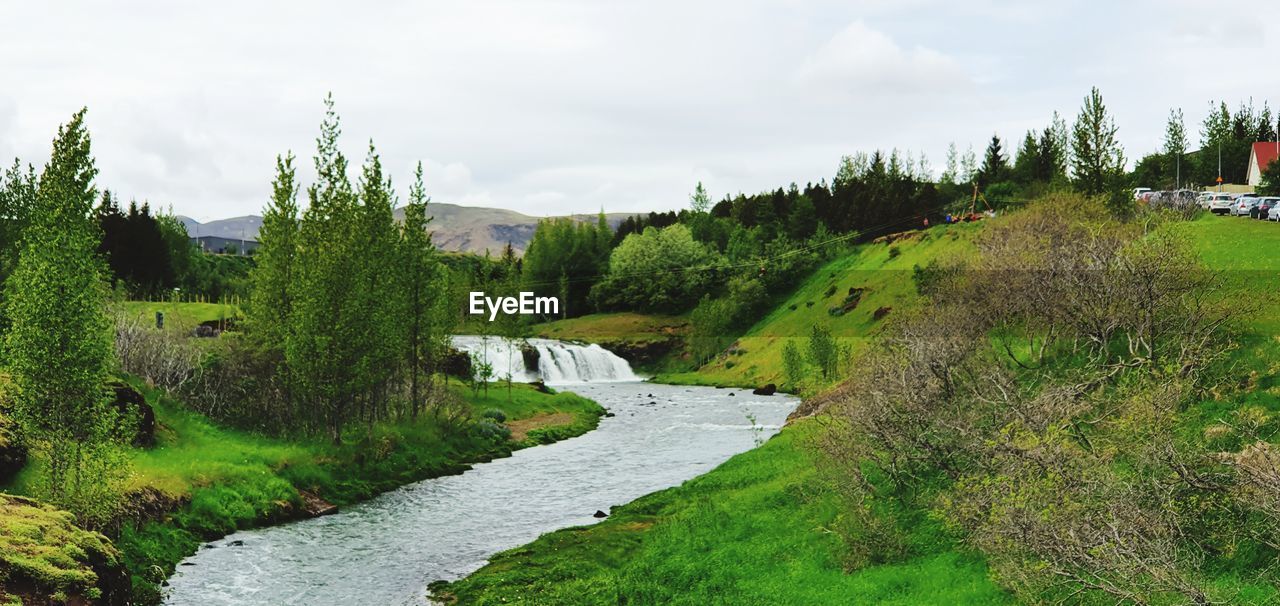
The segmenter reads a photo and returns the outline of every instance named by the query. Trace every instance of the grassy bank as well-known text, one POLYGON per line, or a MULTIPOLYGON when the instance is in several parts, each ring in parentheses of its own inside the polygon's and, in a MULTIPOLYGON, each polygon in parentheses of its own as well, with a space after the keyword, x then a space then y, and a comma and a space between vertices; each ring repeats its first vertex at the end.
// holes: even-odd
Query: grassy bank
POLYGON ((802 439, 816 428, 813 420, 791 426, 759 448, 734 457, 709 474, 614 509, 608 519, 597 525, 565 529, 550 533, 529 544, 494 556, 486 567, 458 582, 434 586, 434 595, 468 605, 513 604, 575 605, 626 604, 1004 604, 1010 601, 988 578, 982 561, 957 554, 933 524, 918 526, 913 538, 927 554, 899 564, 872 567, 846 574, 842 567, 840 541, 828 528, 839 520, 836 498, 823 488, 802 439))
MULTIPOLYGON (((435 585, 436 595, 467 605, 510 604, 1005 604, 1014 599, 992 580, 982 558, 958 547, 926 512, 914 512, 921 523, 910 530, 910 560, 846 570, 843 546, 833 529, 840 526, 842 503, 825 487, 811 457, 807 438, 820 429, 820 420, 806 419, 790 425, 762 447, 737 456, 703 476, 615 509, 601 524, 552 532, 529 544, 497 555, 484 568, 457 582, 435 585)), ((779 380, 781 344, 788 338, 803 338, 814 323, 826 323, 856 354, 880 333, 877 309, 903 310, 920 304, 911 277, 911 268, 950 256, 969 254, 973 234, 983 226, 965 225, 932 230, 911 240, 865 245, 820 269, 784 303, 754 326, 737 344, 737 350, 694 372, 658 376, 657 380, 696 384, 754 384, 779 380), (857 306, 841 316, 829 313, 850 288, 865 289, 857 306)), ((1270 428, 1280 417, 1280 316, 1271 313, 1280 292, 1280 256, 1269 254, 1280 246, 1280 225, 1206 215, 1194 221, 1166 225, 1192 244, 1209 267, 1222 273, 1230 300, 1248 310, 1231 361, 1239 380, 1179 414, 1180 428, 1189 435, 1210 434, 1248 413, 1270 428)), ((1247 575, 1259 565, 1254 550, 1220 550, 1202 570, 1209 586, 1235 596, 1241 603, 1274 603, 1277 589, 1247 575)), ((1223 442, 1224 451, 1240 447, 1223 442)))
MULTIPOLYGON (((341 446, 323 438, 288 440, 270 438, 221 427, 154 390, 143 390, 157 415, 157 446, 131 452, 134 476, 129 479, 134 522, 126 525, 115 543, 133 579, 134 599, 143 603, 158 601, 160 585, 181 559, 194 552, 202 542, 242 529, 307 515, 304 492, 341 507, 413 481, 463 471, 468 464, 510 454, 513 449, 582 434, 595 427, 604 410, 593 402, 570 393, 544 394, 527 385, 513 385, 509 398, 505 387, 493 386, 487 395, 462 392, 476 414, 504 418, 509 423, 533 420, 520 442, 510 441, 508 433, 484 422, 466 431, 447 432, 429 418, 348 429, 341 446)), ((29 467, 15 479, 10 489, 21 494, 33 479, 35 470, 29 467)))
POLYGON ((784 384, 782 351, 788 341, 794 341, 802 347, 814 325, 823 325, 855 356, 879 335, 886 317, 917 307, 920 303, 912 278, 913 268, 969 254, 972 250, 971 236, 982 224, 960 224, 901 234, 897 239, 859 245, 848 254, 829 262, 817 270, 784 301, 755 324, 724 353, 695 371, 658 374, 654 380, 669 383, 720 386, 757 386, 766 383, 784 384))

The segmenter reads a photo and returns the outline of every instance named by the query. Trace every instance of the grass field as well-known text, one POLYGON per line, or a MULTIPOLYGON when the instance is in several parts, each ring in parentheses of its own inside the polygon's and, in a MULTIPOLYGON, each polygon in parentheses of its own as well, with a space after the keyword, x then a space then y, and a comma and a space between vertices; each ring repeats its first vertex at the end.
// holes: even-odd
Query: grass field
POLYGON ((190 327, 204 322, 226 320, 241 316, 238 307, 228 304, 210 303, 126 301, 119 304, 124 313, 137 316, 148 322, 153 322, 156 312, 163 312, 167 325, 190 327))

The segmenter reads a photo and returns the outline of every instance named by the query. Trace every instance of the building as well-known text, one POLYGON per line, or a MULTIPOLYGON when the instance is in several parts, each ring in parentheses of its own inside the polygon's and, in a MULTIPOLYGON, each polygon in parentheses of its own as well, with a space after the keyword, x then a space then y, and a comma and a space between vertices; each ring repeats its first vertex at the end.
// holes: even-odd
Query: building
POLYGON ((198 237, 190 237, 190 240, 204 252, 219 254, 250 254, 257 249, 259 245, 258 241, 243 239, 234 239, 215 236, 202 236, 198 237))
POLYGON ((1255 142, 1252 146, 1247 172, 1247 185, 1257 187, 1261 182, 1262 174, 1269 164, 1280 157, 1280 142, 1255 142))

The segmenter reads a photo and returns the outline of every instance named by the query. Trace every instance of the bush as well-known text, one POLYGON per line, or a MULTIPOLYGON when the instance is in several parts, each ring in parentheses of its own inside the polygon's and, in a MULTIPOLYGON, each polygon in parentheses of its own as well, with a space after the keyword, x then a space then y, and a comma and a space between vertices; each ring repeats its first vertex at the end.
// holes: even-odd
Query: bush
POLYGON ((484 419, 490 420, 496 423, 503 423, 507 420, 506 415, 503 411, 496 409, 489 409, 482 413, 481 417, 484 419))
POLYGON ((497 442, 504 442, 510 439, 511 434, 511 430, 505 425, 488 420, 484 420, 475 424, 471 429, 471 434, 478 439, 486 441, 497 442))

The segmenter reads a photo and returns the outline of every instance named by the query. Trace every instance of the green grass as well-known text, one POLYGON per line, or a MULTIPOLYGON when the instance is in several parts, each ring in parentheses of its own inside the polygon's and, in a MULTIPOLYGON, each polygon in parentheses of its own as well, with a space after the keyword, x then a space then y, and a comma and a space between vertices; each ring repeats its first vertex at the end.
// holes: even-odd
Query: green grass
MULTIPOLYGON (((567 425, 546 428, 519 444, 473 432, 446 434, 427 418, 347 430, 342 446, 326 438, 276 439, 221 427, 153 390, 142 389, 156 411, 158 426, 156 447, 131 452, 133 477, 128 481, 135 505, 152 514, 151 519, 125 527, 116 543, 133 578, 136 598, 145 604, 158 600, 158 584, 170 575, 175 565, 203 542, 233 531, 302 516, 300 490, 307 490, 338 506, 349 504, 414 481, 463 471, 468 464, 510 454, 513 449, 577 435, 593 429, 604 411, 597 403, 570 393, 544 394, 525 384, 515 384, 509 397, 505 387, 491 387, 487 396, 462 392, 478 415, 487 410, 500 410, 509 421, 546 413, 567 412, 574 420, 567 425)), ((12 483, 13 492, 27 492, 38 470, 29 465, 12 483)))
POLYGON ((186 327, 194 326, 204 322, 230 319, 241 316, 238 307, 229 304, 209 303, 125 301, 120 304, 125 313, 138 316, 149 322, 153 322, 157 311, 164 313, 167 325, 178 325, 186 327))
MULTIPOLYGON (((846 573, 841 566, 841 545, 835 534, 825 530, 835 522, 838 513, 837 498, 823 489, 809 454, 800 442, 814 428, 810 421, 789 427, 758 449, 736 456, 712 472, 671 489, 651 494, 614 510, 610 518, 597 525, 565 529, 545 535, 532 543, 494 556, 486 567, 455 583, 435 586, 437 595, 454 595, 464 605, 515 604, 684 604, 693 605, 716 604, 1009 604, 1007 596, 988 578, 982 561, 954 552, 945 540, 935 540, 932 552, 909 561, 846 573)), ((933 541, 934 528, 921 528, 921 542, 933 541)))
MULTIPOLYGON (((739 455, 716 469, 677 488, 655 493, 617 509, 601 524, 552 532, 529 544, 494 556, 488 565, 460 581, 435 587, 440 594, 457 596, 459 604, 997 604, 1013 602, 988 576, 982 560, 955 549, 942 533, 919 527, 912 539, 916 559, 844 572, 838 538, 827 530, 837 519, 839 503, 825 490, 803 442, 816 422, 803 421, 789 426, 761 448, 739 455)), ((737 341, 742 353, 718 360, 696 372, 659 376, 657 380, 712 385, 755 384, 779 379, 781 345, 787 338, 805 337, 813 324, 824 324, 858 352, 883 329, 871 316, 880 306, 904 311, 920 304, 910 277, 912 266, 970 253, 977 224, 934 228, 925 239, 862 246, 820 269, 787 300, 737 341), (855 311, 839 317, 827 313, 852 286, 868 289, 855 311)), ((1183 416, 1184 431, 1199 433, 1251 406, 1280 421, 1280 313, 1273 312, 1280 287, 1280 224, 1206 215, 1194 221, 1168 225, 1190 242, 1209 267, 1222 272, 1232 302, 1256 311, 1241 321, 1240 347, 1230 355, 1240 383, 1225 387, 1219 397, 1192 406, 1183 416)), ((1276 591, 1245 576, 1264 565, 1252 551, 1230 554, 1226 550, 1206 567, 1212 585, 1241 590, 1240 598, 1267 604, 1276 600, 1276 591)), ((1223 443, 1223 451, 1241 446, 1223 443)))
POLYGON ((694 372, 659 374, 654 381, 673 383, 725 386, 754 386, 766 383, 783 384, 781 352, 788 341, 805 342, 815 324, 827 327, 855 356, 879 335, 887 318, 875 319, 874 314, 883 307, 890 316, 918 307, 920 301, 911 277, 914 266, 924 266, 936 259, 945 260, 971 254, 973 234, 982 223, 939 226, 909 235, 890 244, 870 243, 857 246, 848 254, 829 262, 817 270, 784 301, 741 336, 729 351, 694 372), (830 310, 841 305, 851 287, 864 289, 857 307, 842 315, 832 315, 830 310))

